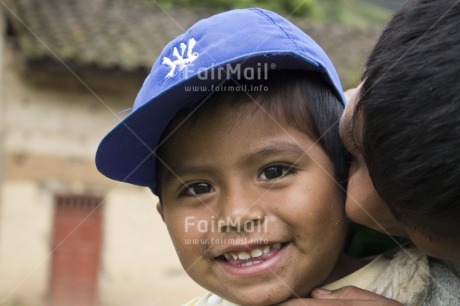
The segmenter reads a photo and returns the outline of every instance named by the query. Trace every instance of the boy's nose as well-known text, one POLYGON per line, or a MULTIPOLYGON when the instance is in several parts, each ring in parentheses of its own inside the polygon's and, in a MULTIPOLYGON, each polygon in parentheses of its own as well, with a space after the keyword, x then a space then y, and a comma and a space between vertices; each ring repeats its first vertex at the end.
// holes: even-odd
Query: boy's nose
POLYGON ((219 220, 219 225, 223 231, 227 231, 231 230, 236 231, 245 231, 254 230, 254 228, 261 225, 266 220, 266 212, 260 195, 254 191, 241 189, 234 189, 221 198, 219 220))

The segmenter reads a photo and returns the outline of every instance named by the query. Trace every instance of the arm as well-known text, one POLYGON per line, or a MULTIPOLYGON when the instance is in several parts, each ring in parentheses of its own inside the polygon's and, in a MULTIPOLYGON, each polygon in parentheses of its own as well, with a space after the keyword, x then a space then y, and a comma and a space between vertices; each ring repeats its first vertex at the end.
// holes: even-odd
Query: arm
POLYGON ((292 299, 280 304, 283 306, 327 306, 325 305, 347 306, 403 306, 398 302, 371 292, 351 286, 347 286, 333 291, 322 289, 317 289, 313 290, 311 299, 292 299))

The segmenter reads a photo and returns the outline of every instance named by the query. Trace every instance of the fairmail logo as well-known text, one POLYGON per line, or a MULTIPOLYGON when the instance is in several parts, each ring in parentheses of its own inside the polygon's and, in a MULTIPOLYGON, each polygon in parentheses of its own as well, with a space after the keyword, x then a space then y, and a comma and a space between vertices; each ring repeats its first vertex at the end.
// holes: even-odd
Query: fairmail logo
POLYGON ((210 220, 198 220, 193 216, 187 216, 184 221, 184 226, 185 232, 189 232, 192 228, 196 231, 203 233, 208 232, 229 232, 234 230, 238 232, 255 233, 268 233, 268 224, 276 220, 276 216, 270 216, 258 217, 256 222, 254 221, 249 221, 239 216, 232 218, 228 216, 222 219, 217 219, 216 217, 212 216, 210 220))

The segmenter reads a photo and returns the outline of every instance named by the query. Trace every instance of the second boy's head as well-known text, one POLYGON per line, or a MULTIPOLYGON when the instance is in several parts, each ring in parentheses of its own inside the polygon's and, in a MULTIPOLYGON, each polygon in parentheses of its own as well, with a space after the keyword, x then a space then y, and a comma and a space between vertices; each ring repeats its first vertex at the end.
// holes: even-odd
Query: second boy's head
POLYGON ((231 301, 246 305, 267 305, 284 301, 290 297, 305 296, 315 287, 344 275, 348 271, 335 269, 340 258, 346 230, 343 206, 343 183, 347 174, 345 155, 338 136, 338 123, 344 104, 341 86, 334 68, 320 47, 304 33, 280 16, 258 8, 226 12, 201 21, 166 46, 146 80, 136 100, 133 113, 108 134, 99 147, 96 161, 99 170, 111 178, 149 187, 160 199, 158 209, 164 220, 184 269, 197 283, 231 301))
POLYGON ((460 257, 460 140, 460 97, 459 92, 460 68, 458 61, 460 50, 460 37, 457 32, 460 27, 460 2, 453 0, 409 0, 393 17, 382 34, 368 60, 362 86, 353 102, 348 105, 342 124, 343 141, 357 159, 352 166, 348 188, 347 213, 352 220, 397 235, 408 235, 419 248, 435 257, 460 257))

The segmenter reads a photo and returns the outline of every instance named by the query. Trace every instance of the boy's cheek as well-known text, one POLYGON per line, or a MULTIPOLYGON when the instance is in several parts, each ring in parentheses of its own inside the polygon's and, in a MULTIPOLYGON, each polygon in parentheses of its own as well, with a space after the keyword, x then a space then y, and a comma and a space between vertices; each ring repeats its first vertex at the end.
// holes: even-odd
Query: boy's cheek
POLYGON ((374 187, 370 179, 368 171, 366 167, 361 165, 356 165, 351 167, 347 191, 347 195, 345 207, 347 217, 354 222, 361 224, 381 232, 387 232, 393 235, 400 236, 405 236, 406 232, 401 227, 400 221, 399 223, 390 211, 387 205, 380 197, 374 187))
POLYGON ((169 212, 167 208, 165 208, 163 216, 166 224, 171 237, 174 243, 179 246, 184 245, 189 248, 192 243, 190 243, 191 239, 202 239, 199 241, 204 241, 204 239, 212 229, 212 221, 207 217, 203 217, 198 214, 190 213, 182 213, 180 214, 172 212, 169 212))
POLYGON ((193 257, 193 254, 196 253, 194 250, 202 237, 200 237, 200 233, 196 231, 193 227, 187 227, 185 219, 172 219, 168 217, 165 221, 169 234, 180 260, 183 265, 187 265, 185 259, 193 257))

